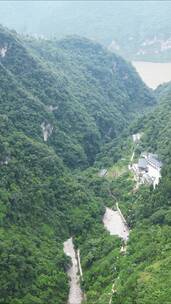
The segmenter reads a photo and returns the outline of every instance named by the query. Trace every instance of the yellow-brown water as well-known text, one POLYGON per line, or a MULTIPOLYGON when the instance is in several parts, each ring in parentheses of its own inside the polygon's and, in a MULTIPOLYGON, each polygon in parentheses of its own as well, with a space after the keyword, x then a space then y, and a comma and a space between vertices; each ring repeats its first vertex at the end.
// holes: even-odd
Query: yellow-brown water
POLYGON ((151 88, 155 89, 158 85, 171 81, 171 62, 167 63, 157 63, 151 62, 137 61, 133 61, 132 63, 143 80, 146 84, 148 86, 151 88))

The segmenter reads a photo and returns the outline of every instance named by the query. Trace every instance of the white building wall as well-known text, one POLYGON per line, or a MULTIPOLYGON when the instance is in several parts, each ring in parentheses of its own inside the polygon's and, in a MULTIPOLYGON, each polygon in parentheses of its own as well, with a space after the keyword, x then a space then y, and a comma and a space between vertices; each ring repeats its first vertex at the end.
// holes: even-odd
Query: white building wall
POLYGON ((155 186, 158 185, 161 175, 160 173, 160 169, 157 169, 152 166, 149 164, 148 165, 148 175, 152 178, 154 179, 153 185, 155 189, 155 186))

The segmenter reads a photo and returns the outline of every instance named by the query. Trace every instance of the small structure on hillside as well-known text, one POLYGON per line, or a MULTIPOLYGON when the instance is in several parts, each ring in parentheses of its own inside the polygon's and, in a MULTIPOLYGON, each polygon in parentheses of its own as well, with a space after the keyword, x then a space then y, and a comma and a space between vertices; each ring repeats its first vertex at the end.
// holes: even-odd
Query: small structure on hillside
POLYGON ((142 136, 142 133, 137 133, 132 135, 133 141, 134 143, 138 143, 140 140, 142 136))
POLYGON ((106 176, 107 174, 107 169, 101 169, 99 173, 99 176, 102 177, 106 176))

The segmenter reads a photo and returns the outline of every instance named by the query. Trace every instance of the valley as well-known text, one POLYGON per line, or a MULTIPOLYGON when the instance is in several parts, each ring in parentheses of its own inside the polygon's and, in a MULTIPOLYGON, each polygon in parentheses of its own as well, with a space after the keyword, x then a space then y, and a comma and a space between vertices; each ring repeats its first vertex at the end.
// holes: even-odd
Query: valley
MULTIPOLYGON (((68 299, 68 304, 80 304, 83 302, 83 298, 86 302, 86 297, 83 293, 80 286, 81 282, 82 279, 83 281, 83 275, 81 265, 79 249, 76 251, 74 247, 73 240, 72 238, 71 238, 64 242, 64 253, 71 258, 71 264, 69 267, 68 271, 68 275, 70 279, 70 289, 68 299)), ((129 229, 125 220, 118 205, 119 204, 116 204, 116 208, 117 210, 115 211, 110 208, 106 207, 104 216, 103 217, 103 224, 105 228, 110 234, 111 235, 117 236, 122 239, 123 242, 121 248, 121 252, 125 252, 126 250, 126 244, 128 240, 129 234, 129 229)))
POLYGON ((171 254, 171 178, 171 119, 171 84, 162 85, 153 92, 143 82, 131 64, 119 56, 108 51, 105 47, 94 41, 76 36, 62 39, 34 39, 33 37, 21 35, 0 26, 0 161, 1 168, 0 173, 0 304, 97 304, 136 304, 154 304, 169 303, 171 296, 170 284, 171 280, 170 258, 171 254), (147 157, 157 154, 162 163, 161 176, 155 187, 147 183, 141 183, 137 188, 133 173, 130 169, 131 162, 137 163, 144 150, 147 157))
POLYGON ((64 253, 71 258, 71 262, 72 264, 69 269, 68 271, 68 275, 70 279, 70 288, 68 300, 68 304, 81 304, 83 299, 83 293, 80 287, 80 275, 78 275, 79 271, 78 262, 78 257, 76 257, 77 254, 75 250, 72 238, 71 238, 64 242, 64 253))

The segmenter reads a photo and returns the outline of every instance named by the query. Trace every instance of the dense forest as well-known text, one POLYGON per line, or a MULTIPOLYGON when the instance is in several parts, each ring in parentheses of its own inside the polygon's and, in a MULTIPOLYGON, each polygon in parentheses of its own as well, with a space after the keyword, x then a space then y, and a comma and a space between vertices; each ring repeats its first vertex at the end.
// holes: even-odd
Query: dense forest
POLYGON ((149 90, 141 80, 132 66, 120 57, 108 51, 100 45, 85 38, 71 37, 61 40, 36 40, 21 36, 1 26, 0 33, 0 162, 1 169, 0 174, 0 304, 62 304, 67 303, 69 288, 67 272, 70 261, 63 253, 63 242, 72 235, 75 246, 80 248, 81 260, 84 276, 82 287, 86 295, 87 303, 107 304, 113 283, 116 290, 112 299, 112 304, 137 304, 169 303, 171 296, 169 286, 171 278, 170 257, 171 214, 170 210, 171 196, 171 169, 170 140, 171 88, 169 84, 158 88, 156 92, 149 90), (130 173, 125 169, 133 148, 131 134, 142 131, 143 137, 136 150, 137 155, 145 149, 159 154, 164 163, 161 182, 155 190, 144 185, 137 192, 133 192, 134 182, 130 173), (106 205, 113 207, 116 202, 114 198, 118 201, 131 229, 126 255, 120 254, 121 240, 117 237, 110 236, 103 226, 102 219, 106 205), (114 176, 100 177, 98 172, 103 167, 120 172, 114 176))
POLYGON ((4 115, 10 106, 10 111, 7 116, 12 119, 14 126, 18 129, 40 141, 43 141, 42 128, 46 128, 49 135, 47 140, 48 144, 54 148, 58 155, 62 157, 67 166, 72 167, 85 167, 93 163, 95 156, 100 150, 101 145, 111 139, 116 137, 128 124, 135 114, 143 111, 145 107, 149 107, 155 103, 155 99, 142 82, 133 68, 122 59, 105 50, 100 45, 81 38, 68 39, 57 42, 52 42, 44 41, 40 42, 34 41, 22 41, 16 36, 3 29, 0 34, 0 40, 1 48, 7 48, 6 55, 1 58, 1 85, 3 89, 1 95, 8 86, 7 94, 9 94, 7 105, 5 99, 1 104, 4 115))
POLYGON ((131 228, 131 232, 125 256, 120 253, 120 247, 117 240, 104 238, 103 232, 97 233, 97 226, 95 231, 90 232, 90 240, 82 241, 83 263, 85 270, 85 286, 89 300, 88 303, 107 303, 114 282, 115 290, 112 299, 112 304, 130 303, 149 303, 170 303, 171 293, 170 285, 171 283, 171 269, 170 265, 171 247, 170 241, 171 233, 171 143, 171 87, 170 84, 157 88, 156 95, 160 92, 160 97, 158 106, 153 111, 134 121, 120 139, 106 146, 100 155, 96 165, 110 166, 114 162, 113 172, 120 170, 120 175, 115 174, 114 177, 104 178, 103 185, 103 194, 107 193, 107 188, 113 193, 112 200, 108 198, 108 205, 112 207, 117 199, 131 228), (158 153, 164 164, 162 171, 162 178, 160 184, 154 191, 152 187, 142 185, 138 191, 133 191, 134 182, 132 177, 126 168, 127 164, 127 155, 129 159, 132 151, 131 134, 142 131, 143 135, 141 142, 136 148, 136 154, 138 155, 145 150, 158 153), (116 147, 117 154, 113 156, 116 147), (117 162, 115 160, 118 155, 117 162))

